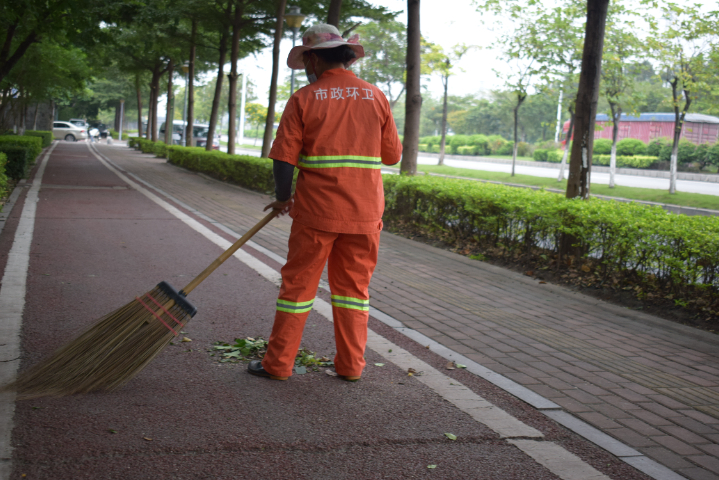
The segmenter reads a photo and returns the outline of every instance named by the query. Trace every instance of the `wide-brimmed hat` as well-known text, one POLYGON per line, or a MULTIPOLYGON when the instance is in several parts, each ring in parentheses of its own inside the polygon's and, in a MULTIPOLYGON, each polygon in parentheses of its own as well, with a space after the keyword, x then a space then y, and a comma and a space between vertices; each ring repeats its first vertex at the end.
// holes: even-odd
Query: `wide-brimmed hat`
POLYGON ((356 59, 364 56, 364 51, 363 46, 358 43, 360 37, 355 34, 347 40, 341 37, 340 33, 335 26, 328 24, 316 24, 305 31, 302 38, 302 45, 292 48, 288 56, 287 64, 290 69, 304 69, 304 64, 302 60, 303 53, 310 50, 335 48, 344 45, 349 46, 355 53, 357 58, 349 62, 348 65, 352 64, 356 59))

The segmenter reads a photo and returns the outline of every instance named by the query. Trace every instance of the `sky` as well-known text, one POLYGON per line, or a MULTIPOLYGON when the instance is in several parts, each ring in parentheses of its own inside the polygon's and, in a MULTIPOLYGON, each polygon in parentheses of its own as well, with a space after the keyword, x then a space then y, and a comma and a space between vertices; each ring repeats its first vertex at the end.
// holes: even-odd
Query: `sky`
MULTIPOLYGON (((493 72, 493 68, 502 69, 502 64, 496 60, 496 52, 487 49, 497 35, 482 25, 482 16, 468 0, 425 0, 420 3, 420 25, 422 34, 428 41, 441 45, 447 53, 455 44, 478 45, 481 49, 472 49, 456 64, 462 71, 450 78, 449 91, 450 95, 464 95, 478 93, 500 87, 502 83, 493 72)), ((271 73, 271 47, 264 50, 261 54, 243 59, 239 62, 240 68, 248 71, 248 77, 257 86, 255 90, 261 100, 267 98, 271 73)), ((384 6, 393 11, 401 11, 396 20, 406 24, 406 0, 368 0, 375 5, 384 6)), ((280 82, 291 73, 286 66, 286 58, 292 46, 292 39, 284 39, 281 45, 280 57, 281 61, 280 82)), ((427 85, 432 95, 438 97, 442 94, 441 78, 437 77, 423 77, 423 85, 427 85)), ((306 21, 298 36, 297 43, 301 44, 300 37, 303 29, 311 25, 306 21)), ((296 71, 296 75, 305 75, 304 71, 296 71)))

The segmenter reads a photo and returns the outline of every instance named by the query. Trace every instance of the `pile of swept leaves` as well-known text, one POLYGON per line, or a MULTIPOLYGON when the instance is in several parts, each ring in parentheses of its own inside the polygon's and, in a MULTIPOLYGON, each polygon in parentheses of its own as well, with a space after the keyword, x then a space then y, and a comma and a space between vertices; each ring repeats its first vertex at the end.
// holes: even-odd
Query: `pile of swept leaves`
MULTIPOLYGON (((218 363, 236 363, 264 358, 266 352, 268 341, 260 337, 255 338, 251 337, 247 337, 243 339, 235 339, 234 344, 223 342, 215 342, 211 350, 210 356, 219 356, 218 363)), ((335 364, 326 356, 320 356, 306 348, 300 348, 295 360, 295 373, 300 374, 304 374, 309 370, 317 372, 320 371, 320 367, 329 367, 335 364)))

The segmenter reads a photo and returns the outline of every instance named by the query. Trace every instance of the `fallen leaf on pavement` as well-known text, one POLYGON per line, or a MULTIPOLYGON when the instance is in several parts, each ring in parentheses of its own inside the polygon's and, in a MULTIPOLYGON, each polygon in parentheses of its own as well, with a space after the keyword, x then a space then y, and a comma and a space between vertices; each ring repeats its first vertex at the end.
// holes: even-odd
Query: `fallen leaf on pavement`
POLYGON ((381 367, 385 365, 384 363, 375 363, 374 365, 378 367, 381 367))
POLYGON ((152 441, 152 438, 147 437, 143 437, 144 440, 148 441, 152 441))
POLYGON ((427 468, 430 469, 434 469, 438 466, 436 465, 428 465, 427 468))
POLYGON ((548 282, 544 281, 540 281, 539 284, 545 284, 548 282))
POLYGON ((307 370, 305 366, 297 366, 295 369, 295 373, 299 375, 302 375, 307 373, 307 370))
POLYGON ((417 373, 415 369, 411 368, 409 368, 408 371, 408 376, 412 376, 417 373))
POLYGON ((452 361, 451 361, 447 363, 445 368, 449 370, 452 370, 456 368, 455 365, 456 364, 452 361))
POLYGON ((191 339, 187 337, 183 337, 181 341, 184 342, 189 342, 193 341, 191 339))
POLYGON ((532 276, 534 275, 534 271, 530 270, 531 271, 526 271, 525 274, 527 276, 532 276))
POLYGON ((589 273, 591 270, 590 266, 586 264, 581 267, 581 270, 587 273, 589 273))
POLYGON ((457 438, 457 436, 451 433, 445 433, 445 435, 448 439, 452 440, 456 440, 457 438))
POLYGON ((338 375, 337 373, 329 369, 328 368, 325 372, 326 374, 330 376, 337 377, 338 375))
POLYGON ((459 368, 466 368, 466 365, 460 364, 456 364, 456 367, 459 368))

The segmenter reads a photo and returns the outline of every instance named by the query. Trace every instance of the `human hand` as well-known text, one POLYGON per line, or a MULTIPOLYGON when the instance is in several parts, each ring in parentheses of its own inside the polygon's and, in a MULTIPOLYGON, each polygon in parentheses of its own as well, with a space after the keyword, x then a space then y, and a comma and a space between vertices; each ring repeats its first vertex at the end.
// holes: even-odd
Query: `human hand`
POLYGON ((293 198, 292 196, 289 200, 285 201, 279 201, 277 200, 271 203, 264 208, 263 211, 270 209, 280 210, 279 216, 285 215, 289 212, 292 207, 294 202, 293 198))

